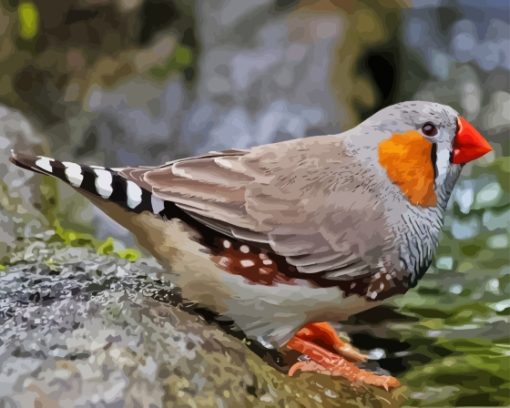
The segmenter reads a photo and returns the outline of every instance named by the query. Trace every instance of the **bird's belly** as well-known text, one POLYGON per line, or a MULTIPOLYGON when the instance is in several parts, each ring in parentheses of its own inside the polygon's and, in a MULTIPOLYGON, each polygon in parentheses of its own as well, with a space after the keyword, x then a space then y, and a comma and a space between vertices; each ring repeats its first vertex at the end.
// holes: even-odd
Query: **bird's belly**
POLYGON ((209 249, 200 243, 200 234, 179 219, 165 220, 147 213, 143 213, 130 218, 129 229, 134 232, 140 244, 152 253, 172 275, 172 281, 181 288, 184 297, 229 317, 251 338, 263 337, 276 345, 283 344, 300 328, 308 322, 330 320, 343 320, 354 314, 377 305, 379 302, 370 301, 357 295, 345 296, 338 287, 321 288, 313 286, 305 279, 294 279, 290 282, 280 281, 270 285, 257 283, 249 280, 243 275, 230 273, 213 261, 209 249))

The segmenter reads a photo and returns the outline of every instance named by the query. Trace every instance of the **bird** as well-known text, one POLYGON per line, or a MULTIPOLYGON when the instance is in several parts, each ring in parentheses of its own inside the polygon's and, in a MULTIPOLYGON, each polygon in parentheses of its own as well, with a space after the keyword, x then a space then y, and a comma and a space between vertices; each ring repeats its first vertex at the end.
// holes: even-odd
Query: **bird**
POLYGON ((274 348, 295 350, 309 358, 296 362, 287 373, 312 372, 342 377, 354 384, 368 384, 388 389, 401 386, 395 377, 373 373, 358 366, 367 357, 341 338, 329 322, 340 322, 359 312, 375 307, 394 295, 402 295, 415 286, 429 267, 440 236, 448 200, 464 165, 493 150, 488 142, 467 120, 451 107, 428 101, 407 101, 385 107, 351 129, 338 134, 305 137, 242 149, 215 151, 154 166, 109 168, 95 165, 86 165, 18 152, 11 152, 11 162, 23 168, 61 179, 89 199, 104 212, 134 234, 140 245, 151 253, 163 266, 186 299, 233 320, 248 338, 274 348))

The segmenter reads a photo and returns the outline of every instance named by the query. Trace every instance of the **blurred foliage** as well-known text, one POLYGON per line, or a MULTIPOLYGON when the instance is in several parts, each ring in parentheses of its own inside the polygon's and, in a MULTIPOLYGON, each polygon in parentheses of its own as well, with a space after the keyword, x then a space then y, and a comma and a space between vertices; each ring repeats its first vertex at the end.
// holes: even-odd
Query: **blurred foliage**
POLYGON ((157 65, 153 67, 149 71, 153 78, 160 80, 164 80, 168 78, 172 73, 185 71, 184 70, 191 67, 193 63, 193 50, 190 48, 180 44, 176 46, 174 51, 161 65, 157 65))
POLYGON ((89 88, 95 86, 110 87, 133 75, 143 75, 147 72, 160 80, 172 74, 182 74, 188 79, 193 77, 193 55, 196 45, 192 29, 193 22, 189 3, 180 1, 162 2, 156 0, 138 1, 53 1, 50 8, 43 0, 1 0, 0 5, 0 72, 0 100, 28 113, 46 125, 62 119, 88 96, 89 88))
POLYGON ((26 1, 20 3, 17 10, 18 12, 18 17, 19 35, 22 39, 29 40, 33 39, 37 35, 39 28, 39 14, 37 8, 34 3, 26 1))

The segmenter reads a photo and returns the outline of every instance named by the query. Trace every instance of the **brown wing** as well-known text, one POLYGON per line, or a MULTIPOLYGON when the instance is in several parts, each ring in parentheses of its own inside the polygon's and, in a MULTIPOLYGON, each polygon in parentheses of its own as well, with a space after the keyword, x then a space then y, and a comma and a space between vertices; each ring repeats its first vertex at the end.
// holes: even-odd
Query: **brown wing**
POLYGON ((356 177, 356 164, 344 152, 340 139, 336 136, 322 136, 257 147, 250 150, 233 150, 178 160, 156 168, 127 168, 120 171, 123 176, 136 182, 163 200, 171 201, 194 218, 211 228, 232 237, 255 243, 269 245, 276 254, 286 257, 287 262, 303 273, 328 273, 323 276, 332 279, 346 279, 370 274, 373 255, 384 238, 372 233, 367 241, 359 229, 361 223, 370 222, 363 208, 369 207, 372 214, 377 213, 365 190, 354 187, 360 182, 356 177))

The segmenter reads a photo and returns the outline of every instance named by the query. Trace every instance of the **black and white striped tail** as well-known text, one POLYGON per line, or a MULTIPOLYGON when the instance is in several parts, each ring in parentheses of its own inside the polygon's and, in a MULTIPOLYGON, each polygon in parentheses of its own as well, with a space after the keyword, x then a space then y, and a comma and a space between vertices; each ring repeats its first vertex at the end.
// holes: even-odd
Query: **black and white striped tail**
POLYGON ((169 207, 171 203, 162 200, 134 182, 123 177, 114 169, 97 166, 89 166, 65 161, 61 162, 52 158, 41 156, 33 156, 11 151, 10 161, 20 167, 47 175, 53 176, 60 179, 74 187, 86 191, 104 199, 114 202, 131 211, 138 213, 148 211, 158 215, 165 215, 165 207, 169 207))

